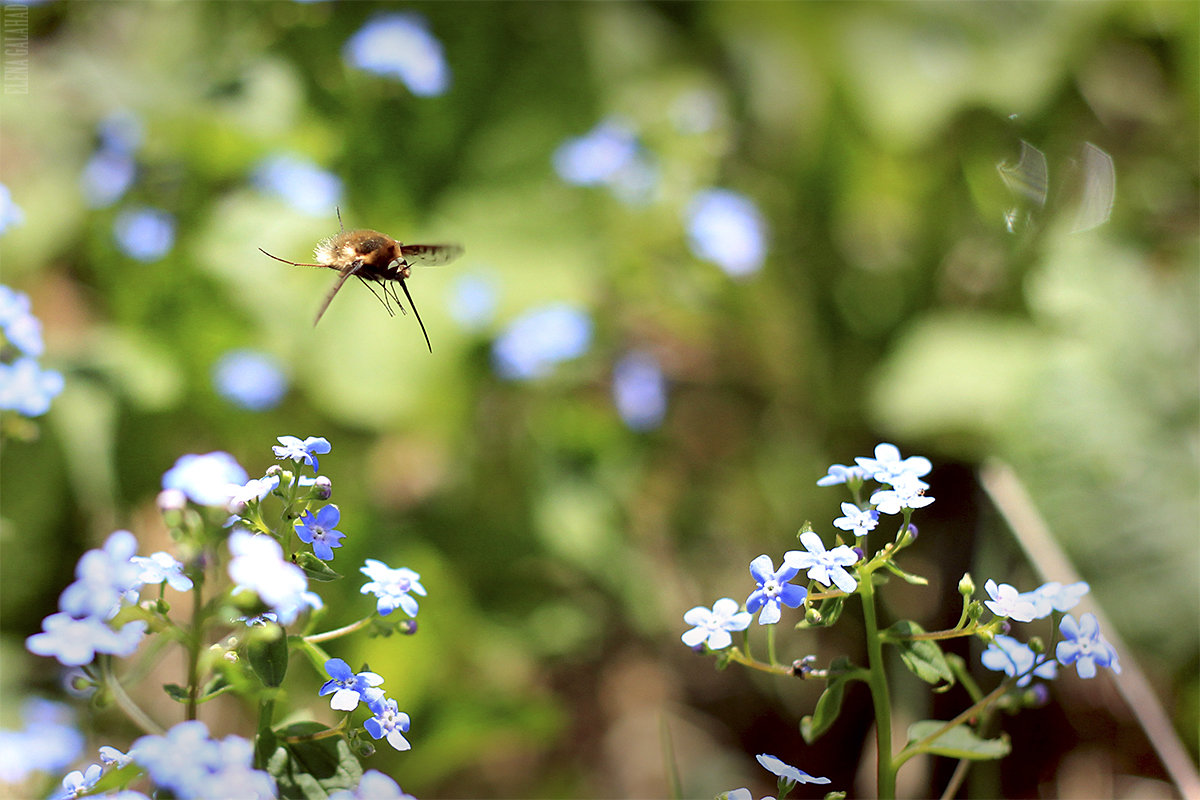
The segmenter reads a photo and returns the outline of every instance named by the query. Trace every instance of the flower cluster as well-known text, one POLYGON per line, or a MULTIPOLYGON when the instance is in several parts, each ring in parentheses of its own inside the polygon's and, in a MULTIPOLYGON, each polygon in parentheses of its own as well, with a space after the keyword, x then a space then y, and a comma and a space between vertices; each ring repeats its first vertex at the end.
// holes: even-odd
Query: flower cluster
POLYGON ((62 374, 52 370, 42 370, 37 361, 44 351, 41 324, 38 318, 32 314, 29 296, 0 284, 0 410, 13 410, 26 417, 40 416, 48 411, 51 401, 65 388, 62 374))
MULTIPOLYGON (((158 504, 185 561, 163 551, 139 557, 134 535, 118 530, 100 548, 86 552, 76 565, 76 580, 61 593, 58 612, 44 619, 44 631, 27 638, 27 649, 81 670, 79 688, 113 693, 122 709, 147 732, 163 729, 122 690, 107 656, 130 657, 150 631, 168 633, 177 641, 198 641, 205 631, 217 626, 235 631, 210 647, 188 646, 190 685, 163 688, 189 711, 187 720, 134 741, 127 755, 111 747, 101 748, 101 762, 66 774, 56 800, 93 794, 100 779, 122 790, 112 796, 127 800, 146 796, 125 789, 132 780, 144 774, 157 790, 182 799, 211 797, 262 798, 294 794, 296 775, 330 756, 321 743, 336 734, 358 745, 339 749, 339 779, 323 786, 333 795, 347 798, 406 797, 391 780, 378 774, 356 787, 350 782, 361 771, 353 752, 369 752, 368 739, 383 739, 396 750, 409 750, 410 719, 382 689, 383 677, 365 669, 355 674, 343 659, 327 657, 320 644, 368 627, 385 634, 391 626, 415 633, 415 622, 383 622, 398 607, 411 619, 419 613, 416 597, 427 594, 417 572, 369 558, 360 570, 368 579, 361 592, 375 597, 375 607, 359 621, 333 631, 309 633, 324 602, 309 586, 310 578, 326 581, 341 577, 327 566, 343 538, 339 507, 324 503, 332 494, 332 481, 316 472, 331 446, 325 438, 281 436, 273 449, 279 462, 253 480, 228 452, 184 455, 164 474, 158 504), (362 702, 371 713, 358 729, 303 723, 274 731, 256 743, 234 736, 216 741, 196 717, 198 704, 214 693, 277 688, 284 679, 292 647, 301 650, 330 676, 317 694, 330 697, 331 708, 351 714, 362 702), (165 589, 192 593, 196 612, 189 623, 172 620, 165 589), (203 575, 205 568, 225 563, 229 580, 222 589, 220 575, 203 575), (138 600, 142 588, 158 585, 157 598, 138 600), (294 553, 295 542, 310 544, 313 552, 294 553), (120 773, 109 782, 110 766, 120 773), (217 550, 228 547, 227 560, 217 550)), ((4 731, 0 738, 0 768, 7 748, 31 741, 31 734, 4 731)), ((64 759, 45 760, 29 769, 62 769, 64 759)))
MULTIPOLYGON (((781 621, 784 608, 804 609, 797 630, 835 624, 847 597, 858 596, 863 605, 868 639, 900 648, 905 666, 927 682, 954 684, 957 674, 937 641, 973 635, 987 644, 980 658, 984 668, 1005 673, 1007 681, 991 695, 975 697, 974 713, 965 713, 950 723, 931 721, 914 724, 905 750, 879 761, 880 794, 892 795, 896 770, 911 754, 941 752, 952 745, 939 745, 939 737, 955 726, 985 718, 996 701, 1012 690, 1024 689, 1035 679, 1056 679, 1059 666, 1075 666, 1081 678, 1095 677, 1099 666, 1121 671, 1116 651, 1101 633, 1097 617, 1087 612, 1077 620, 1069 613, 1088 591, 1088 584, 1049 582, 1026 593, 989 579, 985 584, 988 601, 974 600, 975 584, 966 574, 958 586, 964 602, 962 618, 954 629, 927 635, 915 622, 901 621, 884 630, 876 622, 874 588, 883 583, 877 572, 890 572, 913 584, 925 584, 924 579, 903 571, 895 561, 896 555, 917 540, 911 514, 935 501, 924 478, 933 470, 930 460, 919 456, 904 458, 894 444, 878 444, 872 457, 857 457, 853 465, 834 464, 817 483, 821 486, 846 486, 854 501, 841 503, 841 515, 832 524, 858 542, 854 548, 840 541, 830 548, 814 530, 804 529, 798 536, 803 549, 785 551, 778 570, 769 554, 751 560, 749 569, 755 585, 743 605, 726 596, 709 608, 699 605, 684 613, 683 643, 698 651, 720 652, 722 664, 731 661, 768 672, 825 679, 829 684, 813 717, 806 717, 800 729, 809 742, 827 730, 839 710, 845 680, 865 680, 878 692, 887 696, 881 647, 868 647, 869 668, 855 668, 843 657, 824 669, 814 669, 812 656, 785 666, 775 662, 773 626, 781 621), (1028 622, 1053 616, 1060 639, 1047 648, 1036 639, 1027 644, 1009 634, 1010 621, 1028 622), (768 662, 752 657, 748 631, 754 612, 768 629, 768 662), (872 552, 865 545, 887 515, 901 516, 893 539, 872 552), (745 632, 742 647, 732 648, 734 632, 745 632), (864 487, 870 480, 878 484, 863 503, 864 487), (809 580, 808 587, 792 583, 803 571, 809 580), (985 609, 995 616, 983 622, 985 609)), ((1007 744, 999 740, 986 741, 969 732, 956 735, 952 749, 977 753, 976 757, 998 758, 1007 752, 1007 744)), ((780 798, 799 782, 825 783, 770 756, 759 756, 760 764, 780 777, 780 798)), ((1034 703, 1036 694, 1015 695, 1009 705, 1034 703)), ((730 798, 751 797, 746 789, 727 793, 730 798)), ((876 726, 890 727, 889 719, 879 718, 876 726)))
POLYGON ((27 637, 26 646, 34 654, 54 657, 65 666, 80 666, 91 663, 97 653, 130 656, 142 641, 148 624, 143 620, 132 620, 119 625, 112 622, 120 610, 134 599, 143 582, 141 569, 133 560, 138 542, 129 531, 117 531, 109 537, 103 548, 88 551, 80 559, 75 569, 76 580, 63 591, 59 599, 59 612, 43 619, 43 632, 27 637))

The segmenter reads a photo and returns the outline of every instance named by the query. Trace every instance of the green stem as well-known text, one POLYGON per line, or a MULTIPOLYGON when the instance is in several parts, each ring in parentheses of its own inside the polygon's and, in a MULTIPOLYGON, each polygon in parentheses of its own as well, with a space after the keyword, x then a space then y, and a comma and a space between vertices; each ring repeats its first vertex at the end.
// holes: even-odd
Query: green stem
POLYGON ((187 636, 187 676, 186 683, 187 689, 186 720, 193 720, 197 719, 197 705, 199 690, 199 660, 200 656, 204 611, 202 597, 201 580, 194 580, 192 592, 193 607, 190 629, 187 636))
POLYGON ((775 624, 771 624, 767 626, 767 641, 768 661, 772 666, 777 664, 775 640, 775 624))
POLYGON ((116 703, 129 718, 142 730, 147 734, 160 735, 166 731, 146 714, 125 691, 111 669, 111 660, 109 656, 100 656, 98 660, 104 684, 116 703))
POLYGON ((334 630, 321 633, 307 635, 301 638, 307 643, 313 644, 332 640, 353 633, 366 627, 373 620, 374 614, 358 621, 334 630))
POLYGON ((896 794, 896 770, 892 750, 891 711, 889 690, 883 661, 882 640, 877 622, 872 575, 868 572, 860 575, 859 593, 862 597, 869 668, 869 682, 876 720, 877 748, 877 796, 883 800, 892 800, 896 794))

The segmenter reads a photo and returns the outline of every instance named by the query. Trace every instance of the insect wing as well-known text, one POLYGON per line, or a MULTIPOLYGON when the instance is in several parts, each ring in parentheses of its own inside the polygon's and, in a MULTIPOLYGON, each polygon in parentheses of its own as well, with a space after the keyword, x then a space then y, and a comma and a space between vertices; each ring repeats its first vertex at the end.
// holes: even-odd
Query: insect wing
POLYGON ((361 263, 356 261, 353 265, 342 271, 332 288, 325 298, 320 307, 314 320, 314 326, 318 323, 333 299, 348 278, 355 274, 361 265, 361 263))
POLYGON ((455 244, 437 244, 431 245, 415 244, 401 246, 401 253, 410 264, 429 266, 437 266, 446 264, 460 257, 464 251, 462 246, 455 244))

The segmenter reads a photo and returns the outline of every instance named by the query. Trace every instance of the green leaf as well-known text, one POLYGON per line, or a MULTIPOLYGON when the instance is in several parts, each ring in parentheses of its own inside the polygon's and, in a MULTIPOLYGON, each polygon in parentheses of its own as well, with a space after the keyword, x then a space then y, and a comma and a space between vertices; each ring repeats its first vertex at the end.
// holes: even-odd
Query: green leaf
POLYGON ((829 668, 826 688, 818 700, 813 715, 803 717, 800 724, 800 731, 807 744, 811 744, 826 732, 836 719, 840 711, 846 685, 854 680, 865 680, 867 672, 854 666, 847 657, 841 656, 834 660, 829 668))
POLYGON ((341 579, 342 575, 331 568, 323 561, 310 552, 302 552, 295 556, 294 561, 305 573, 310 579, 325 582, 341 579))
POLYGON ((233 689, 233 685, 224 674, 218 673, 207 683, 202 688, 197 702, 205 702, 210 699, 233 689))
MULTIPOLYGON (((981 739, 964 723, 947 731, 925 745, 913 749, 913 752, 970 760, 993 760, 1003 758, 1009 754, 1011 746, 1006 734, 997 739, 981 739)), ((945 725, 945 721, 925 720, 913 724, 908 730, 908 740, 910 745, 927 737, 945 725)))
POLYGON ((905 666, 916 676, 927 683, 953 685, 955 677, 939 645, 934 640, 915 640, 908 637, 925 632, 916 622, 904 620, 896 623, 887 629, 884 638, 897 646, 905 666))
POLYGON ((907 572, 899 567, 890 558, 883 561, 883 566, 894 574, 911 584, 923 586, 928 585, 929 581, 924 577, 907 572))
POLYGON ((188 701, 189 696, 187 688, 177 684, 172 683, 168 684, 164 684, 163 688, 167 695, 178 702, 184 703, 188 701))
POLYGON ((297 800, 325 800, 329 794, 340 789, 351 790, 358 785, 362 775, 362 767, 342 735, 328 735, 330 728, 315 722, 302 722, 276 731, 276 748, 267 762, 266 770, 275 778, 280 797, 297 800))
POLYGON ((274 688, 280 686, 286 673, 289 654, 287 638, 283 630, 272 625, 270 630, 251 638, 247 645, 247 658, 253 670, 265 686, 274 688))

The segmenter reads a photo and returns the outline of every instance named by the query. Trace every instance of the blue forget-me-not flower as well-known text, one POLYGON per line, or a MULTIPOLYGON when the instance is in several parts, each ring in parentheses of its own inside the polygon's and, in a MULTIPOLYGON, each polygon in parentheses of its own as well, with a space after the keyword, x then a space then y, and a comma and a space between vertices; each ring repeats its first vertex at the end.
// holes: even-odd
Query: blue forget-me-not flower
POLYGON ((751 593, 746 602, 746 611, 752 614, 761 609, 758 620, 760 625, 777 623, 781 617, 781 604, 791 608, 798 608, 807 597, 807 588, 789 583, 798 573, 798 568, 784 564, 776 571, 769 555, 764 554, 755 558, 750 565, 750 571, 758 587, 751 593))
POLYGON ((371 706, 374 716, 364 722, 364 728, 375 739, 386 738, 388 744, 398 751, 410 750, 411 745, 403 735, 410 729, 410 719, 408 714, 398 710, 398 705, 395 699, 385 697, 374 702, 371 706))
POLYGON ((741 194, 726 189, 710 189, 698 193, 689 204, 685 213, 689 246, 697 257, 715 264, 730 276, 745 277, 759 270, 765 260, 767 241, 766 224, 754 203, 741 194))
POLYGON ((445 59, 440 41, 430 33, 426 20, 414 12, 399 12, 378 15, 367 21, 346 43, 343 50, 343 58, 353 66, 375 74, 400 80, 415 96, 436 96, 445 92, 450 82, 450 71, 445 59))
POLYGON ((664 418, 667 407, 667 389, 666 380, 656 358, 645 352, 631 352, 622 357, 614 366, 612 382, 612 391, 615 404, 621 417, 633 431, 647 431, 658 427, 664 418))
POLYGON ((335 529, 340 519, 340 511, 336 505, 332 504, 320 508, 315 516, 307 510, 294 525, 297 535, 302 542, 312 545, 314 554, 323 561, 328 561, 334 558, 333 548, 342 547, 340 540, 346 535, 335 529))
POLYGON ((1027 645, 1010 636, 998 634, 981 655, 981 663, 989 670, 1002 671, 1011 677, 1021 676, 1017 681, 1017 687, 1023 687, 1029 684, 1033 677, 1051 680, 1057 676, 1057 663, 1051 659, 1040 657, 1027 645))
POLYGON ((333 694, 330 701, 331 709, 341 711, 353 711, 361 702, 371 705, 383 697, 384 691, 378 688, 384 681, 383 677, 375 673, 367 671, 354 673, 347 663, 338 657, 325 661, 325 669, 331 678, 322 685, 318 693, 320 697, 333 694))
POLYGON ((397 608, 401 608, 408 616, 415 617, 419 609, 418 602, 410 593, 425 596, 427 591, 420 582, 420 575, 413 570, 403 567, 394 569, 377 559, 365 559, 365 566, 360 568, 361 572, 371 580, 360 588, 362 594, 371 593, 377 597, 377 612, 385 617, 397 608))
POLYGON ((694 627, 682 634, 682 641, 689 647, 695 648, 704 643, 712 650, 720 650, 730 646, 732 642, 731 631, 741 631, 746 629, 752 620, 752 613, 740 610, 737 601, 727 597, 716 601, 711 609, 704 606, 696 606, 684 613, 684 622, 694 627))
POLYGON ((493 343, 492 352, 493 362, 499 376, 510 379, 524 380, 545 376, 559 363, 582 355, 589 347, 592 334, 592 322, 585 313, 570 305, 556 304, 527 312, 511 322, 493 343))
POLYGON ((251 176, 252 183, 260 190, 278 198, 297 210, 313 216, 325 216, 340 203, 343 190, 342 182, 337 176, 308 160, 286 154, 276 154, 261 161, 254 169, 251 176))
POLYGON ((114 236, 119 247, 128 256, 142 262, 152 262, 160 260, 173 248, 175 237, 175 218, 167 212, 160 209, 139 207, 122 211, 114 221, 114 236))
POLYGON ((1093 613, 1085 613, 1077 620, 1070 614, 1066 614, 1060 623, 1059 630, 1064 639, 1057 643, 1055 654, 1059 662, 1066 666, 1075 665, 1080 678, 1089 679, 1096 675, 1098 666, 1108 667, 1118 674, 1121 670, 1116 650, 1101 634, 1098 620, 1093 613))
POLYGON ((220 357, 214 365, 212 373, 213 382, 218 394, 236 406, 253 411, 269 410, 279 404, 287 390, 287 380, 279 361, 271 355, 257 351, 241 349, 229 351, 220 357))
POLYGON ((280 445, 272 446, 275 457, 280 460, 290 459, 296 463, 303 463, 312 467, 314 472, 319 471, 319 463, 316 455, 330 453, 331 445, 325 438, 310 436, 303 440, 293 436, 281 436, 276 438, 280 445))
POLYGON ((826 550, 820 538, 815 532, 806 531, 800 535, 801 544, 805 547, 805 551, 793 550, 785 552, 784 563, 798 569, 806 569, 808 577, 825 586, 836 585, 838 589, 848 594, 854 591, 857 586, 856 579, 844 568, 859 561, 859 556, 850 546, 842 545, 826 550))

